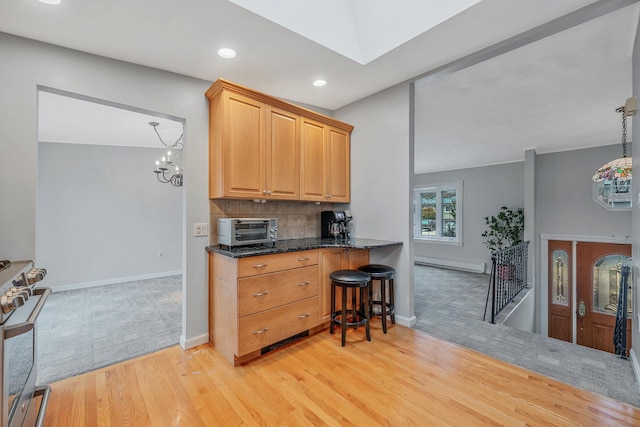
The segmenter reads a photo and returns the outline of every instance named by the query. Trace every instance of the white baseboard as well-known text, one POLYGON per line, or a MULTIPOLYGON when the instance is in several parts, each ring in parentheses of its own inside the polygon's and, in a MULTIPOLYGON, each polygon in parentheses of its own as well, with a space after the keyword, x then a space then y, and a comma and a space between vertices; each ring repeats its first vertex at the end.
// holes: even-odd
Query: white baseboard
POLYGON ((416 324, 417 320, 415 315, 410 318, 409 318, 397 315, 395 315, 396 323, 411 328, 416 324))
POLYGON ((415 264, 435 267, 452 269, 462 271, 472 272, 479 273, 485 273, 485 263, 483 262, 474 263, 468 262, 458 261, 416 256, 414 259, 415 264))
POLYGON ((180 335, 180 344, 181 346, 184 350, 195 347, 202 344, 209 342, 209 335, 207 334, 204 334, 191 338, 188 340, 185 339, 184 335, 180 335))
POLYGON ((52 292, 60 292, 81 289, 128 282, 158 278, 163 277, 179 275, 183 274, 183 270, 176 270, 174 271, 170 271, 148 274, 124 277, 81 283, 65 285, 56 285, 50 286, 52 292))
POLYGON ((638 362, 638 360, 633 349, 633 347, 630 351, 630 357, 633 370, 636 380, 636 384, 638 388, 638 391, 640 391, 640 384, 639 380, 640 376, 640 366, 638 362))

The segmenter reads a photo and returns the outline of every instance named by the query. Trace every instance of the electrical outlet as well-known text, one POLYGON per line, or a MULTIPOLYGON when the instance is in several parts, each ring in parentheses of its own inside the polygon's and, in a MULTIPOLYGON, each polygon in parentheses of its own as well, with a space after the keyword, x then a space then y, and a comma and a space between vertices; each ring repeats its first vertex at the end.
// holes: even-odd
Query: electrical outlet
POLYGON ((207 236, 208 234, 208 224, 206 223, 195 223, 194 226, 194 236, 198 237, 199 236, 207 236))
POLYGON ((163 251, 158 251, 157 253, 157 257, 160 258, 164 257, 163 256, 163 251))

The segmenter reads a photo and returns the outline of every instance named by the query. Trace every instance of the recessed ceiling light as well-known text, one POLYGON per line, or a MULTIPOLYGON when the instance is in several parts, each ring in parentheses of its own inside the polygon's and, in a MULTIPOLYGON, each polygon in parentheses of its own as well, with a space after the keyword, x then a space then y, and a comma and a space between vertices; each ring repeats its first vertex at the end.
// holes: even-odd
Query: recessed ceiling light
POLYGON ((232 49, 228 48, 222 48, 218 50, 218 55, 224 58, 233 58, 236 56, 236 52, 232 49))
POLYGON ((317 87, 321 87, 326 85, 328 83, 324 80, 317 80, 313 82, 313 85, 317 87))
POLYGON ((61 3, 61 0, 39 0, 40 2, 51 5, 56 5, 61 3))

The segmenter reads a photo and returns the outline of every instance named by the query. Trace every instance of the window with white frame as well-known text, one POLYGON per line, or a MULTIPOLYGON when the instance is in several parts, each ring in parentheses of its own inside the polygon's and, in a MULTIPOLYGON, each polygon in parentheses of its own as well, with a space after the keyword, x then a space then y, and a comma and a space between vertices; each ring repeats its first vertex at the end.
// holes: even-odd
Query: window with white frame
POLYGON ((418 188, 414 189, 414 237, 418 239, 431 240, 447 243, 462 244, 462 182, 456 182, 418 188))

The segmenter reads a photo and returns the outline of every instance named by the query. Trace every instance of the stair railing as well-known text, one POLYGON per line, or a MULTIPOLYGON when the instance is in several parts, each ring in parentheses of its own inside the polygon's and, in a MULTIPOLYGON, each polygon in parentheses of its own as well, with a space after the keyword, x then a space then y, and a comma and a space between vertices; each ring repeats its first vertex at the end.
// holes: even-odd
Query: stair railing
POLYGON ((528 250, 528 241, 491 254, 492 266, 483 319, 485 320, 490 294, 492 298, 491 311, 491 323, 495 325, 495 320, 497 316, 523 289, 527 287, 527 272, 528 250))

